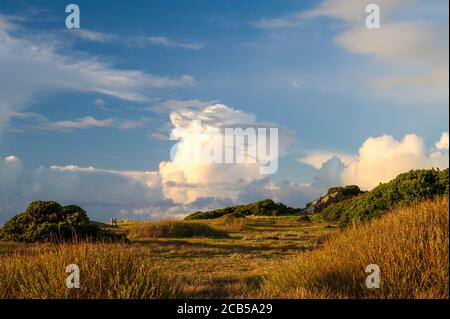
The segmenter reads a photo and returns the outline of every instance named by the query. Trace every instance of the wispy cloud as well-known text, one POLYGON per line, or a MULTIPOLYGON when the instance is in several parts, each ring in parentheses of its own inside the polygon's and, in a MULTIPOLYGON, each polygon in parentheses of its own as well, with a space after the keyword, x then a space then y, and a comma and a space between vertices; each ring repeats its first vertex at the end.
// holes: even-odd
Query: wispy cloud
POLYGON ((84 29, 80 28, 81 29, 74 29, 67 32, 73 36, 85 41, 101 43, 109 43, 113 42, 120 43, 124 43, 130 46, 137 47, 145 47, 150 45, 171 48, 178 48, 194 50, 199 50, 205 47, 205 45, 201 43, 195 42, 174 40, 166 36, 129 36, 107 33, 84 29))
POLYGON ((66 120, 62 121, 48 122, 45 126, 45 128, 52 130, 71 131, 75 129, 80 129, 94 127, 112 127, 115 123, 113 119, 109 119, 99 120, 91 116, 87 116, 82 118, 74 120, 66 120))
POLYGON ((366 75, 366 79, 362 79, 372 93, 379 94, 407 102, 427 101, 434 100, 448 102, 448 87, 449 83, 448 62, 449 51, 448 36, 448 15, 442 15, 442 12, 448 12, 448 1, 437 1, 433 2, 421 0, 380 0, 376 2, 381 11, 381 29, 369 29, 365 27, 366 6, 374 1, 367 0, 323 0, 315 7, 308 10, 290 12, 280 17, 258 19, 250 23, 253 27, 270 29, 295 27, 312 19, 320 17, 326 17, 341 22, 337 35, 333 39, 335 43, 351 54, 365 55, 369 58, 368 62, 374 65, 372 73, 366 75))
MULTIPOLYGON (((29 104, 38 93, 64 91, 92 92, 99 93, 125 100, 135 102, 149 101, 155 90, 190 85, 194 84, 194 78, 189 75, 182 75, 177 77, 161 76, 144 72, 140 70, 128 70, 115 67, 111 62, 105 62, 103 57, 64 51, 64 44, 61 39, 46 36, 44 42, 38 34, 30 34, 26 32, 10 32, 10 28, 3 27, 0 31, 0 94, 0 127, 6 123, 8 114, 20 111, 25 105, 29 104)), ((10 24, 9 20, 0 15, 0 25, 10 24)))
MULTIPOLYGON (((301 10, 288 13, 282 16, 270 18, 263 18, 252 21, 248 24, 256 28, 266 29, 289 28, 296 27, 307 21, 309 19, 324 16, 343 20, 347 22, 360 22, 365 20, 365 7, 369 4, 374 2, 370 0, 324 0, 317 6, 308 10, 301 10)), ((379 0, 375 3, 381 7, 383 11, 383 15, 386 15, 390 13, 394 10, 408 4, 412 0, 379 0)))
POLYGON ((151 36, 147 37, 138 37, 130 39, 128 43, 133 44, 140 46, 149 44, 154 45, 170 48, 181 48, 185 49, 198 50, 203 48, 205 44, 190 42, 186 42, 176 41, 164 36, 151 36))
POLYGON ((143 128, 149 121, 149 119, 144 117, 139 119, 122 119, 112 118, 98 119, 92 116, 87 116, 77 119, 53 121, 42 115, 31 112, 15 112, 9 114, 9 117, 23 122, 17 124, 18 128, 34 130, 54 131, 67 132, 71 132, 75 130, 93 128, 111 128, 127 130, 143 128))
POLYGON ((174 99, 170 99, 156 104, 152 106, 147 108, 150 111, 158 113, 169 113, 177 110, 184 109, 196 109, 196 110, 205 108, 210 105, 217 103, 219 101, 204 101, 196 99, 182 100, 174 99))
POLYGON ((301 24, 303 20, 303 12, 299 11, 282 17, 270 18, 263 18, 249 22, 250 25, 256 28, 265 29, 269 29, 286 28, 295 27, 301 24))
POLYGON ((110 42, 117 39, 116 35, 100 32, 93 31, 82 28, 78 29, 73 29, 68 31, 70 34, 83 40, 84 40, 92 42, 101 42, 103 43, 110 42))

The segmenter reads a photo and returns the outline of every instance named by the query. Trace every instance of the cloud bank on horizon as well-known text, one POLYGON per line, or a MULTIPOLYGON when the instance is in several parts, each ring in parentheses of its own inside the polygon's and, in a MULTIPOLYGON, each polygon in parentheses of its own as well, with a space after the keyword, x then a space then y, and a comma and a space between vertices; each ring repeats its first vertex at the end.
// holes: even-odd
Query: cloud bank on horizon
MULTIPOLYGON (((214 209, 269 198, 296 207, 301 207, 310 200, 321 195, 331 186, 354 184, 368 190, 410 169, 445 168, 449 167, 449 140, 448 125, 440 130, 441 136, 430 144, 412 127, 399 138, 388 132, 359 136, 360 145, 351 149, 336 145, 333 149, 308 146, 292 124, 264 119, 279 118, 276 110, 247 111, 244 106, 236 107, 221 96, 202 96, 182 98, 186 91, 202 85, 202 75, 186 72, 168 75, 133 66, 125 67, 101 54, 69 49, 56 32, 27 32, 19 16, 5 16, 0 14, 0 139, 8 130, 29 133, 71 134, 78 131, 115 129, 120 132, 138 131, 156 124, 147 135, 154 141, 165 142, 172 136, 180 144, 173 159, 168 159, 169 147, 164 150, 168 155, 147 170, 105 168, 79 165, 76 158, 68 158, 70 165, 42 165, 34 168, 27 165, 29 159, 4 153, 0 143, 0 223, 10 216, 25 208, 29 200, 50 199, 83 206, 94 219, 105 221, 111 217, 149 219, 180 218, 193 211, 214 209), (278 127, 280 131, 279 148, 283 163, 290 162, 289 170, 301 165, 310 170, 309 178, 282 178, 278 175, 268 176, 260 175, 256 164, 186 164, 186 144, 193 136, 182 133, 197 118, 208 128, 220 134, 225 127, 278 127), (53 120, 34 107, 42 96, 68 93, 95 96, 93 106, 105 112, 107 116, 89 115, 53 120), (139 108, 138 117, 132 117, 109 107, 106 101, 116 101, 139 108), (11 124, 14 120, 27 121, 20 129, 11 124), (171 90, 184 90, 171 95, 166 93, 171 90)), ((432 5, 425 1, 397 0, 378 0, 383 10, 383 27, 376 32, 363 27, 365 0, 323 0, 318 6, 275 17, 262 17, 245 24, 250 29, 269 33, 284 29, 295 30, 310 22, 326 18, 341 23, 332 38, 332 43, 350 56, 369 58, 368 63, 373 63, 373 73, 364 78, 370 98, 374 93, 384 98, 406 101, 427 100, 448 106, 448 24, 448 18, 431 20, 425 15, 439 13, 448 5, 445 1, 432 5), (405 8, 414 8, 412 16, 405 15, 405 8), (420 18, 420 11, 427 7, 424 18, 420 18)), ((123 42, 130 48, 156 47, 160 50, 182 51, 186 54, 198 54, 209 49, 209 42, 182 40, 178 37, 154 35, 124 37, 116 34, 85 29, 72 38, 95 45, 119 45, 123 42)))

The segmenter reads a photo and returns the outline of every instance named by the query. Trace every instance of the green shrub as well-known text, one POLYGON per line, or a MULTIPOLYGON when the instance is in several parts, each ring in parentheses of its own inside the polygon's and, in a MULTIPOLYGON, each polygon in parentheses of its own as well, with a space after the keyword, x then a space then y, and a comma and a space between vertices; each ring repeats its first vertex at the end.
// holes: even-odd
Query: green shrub
POLYGON ((335 222, 339 220, 340 218, 344 213, 349 208, 351 204, 355 199, 356 198, 352 198, 350 199, 346 199, 340 202, 331 205, 323 209, 320 213, 321 217, 322 216, 323 220, 328 221, 335 222))
POLYGON ((0 240, 32 242, 67 241, 71 241, 75 239, 92 240, 100 240, 113 241, 126 239, 124 235, 104 229, 97 225, 91 223, 85 211, 76 205, 62 206, 58 203, 53 201, 35 201, 30 203, 25 212, 17 214, 7 221, 0 230, 0 240))
POLYGON ((347 196, 355 196, 360 194, 361 192, 360 188, 356 185, 348 185, 344 187, 333 187, 328 189, 327 194, 328 195, 335 193, 342 193, 342 195, 347 196))
POLYGON ((298 209, 291 208, 281 203, 275 203, 273 200, 267 199, 245 205, 241 205, 205 212, 197 212, 189 215, 185 218, 186 220, 205 219, 212 219, 221 217, 225 215, 231 214, 237 217, 239 216, 243 217, 251 215, 258 216, 277 216, 291 214, 295 213, 299 211, 298 209))
POLYGON ((297 221, 302 222, 311 222, 311 219, 309 215, 301 215, 297 220, 297 221))
POLYGON ((334 204, 324 209, 321 213, 323 218, 330 221, 339 221, 340 227, 345 227, 352 223, 363 222, 374 218, 380 216, 389 210, 398 206, 411 205, 416 203, 422 200, 449 194, 449 173, 448 169, 441 171, 437 169, 431 169, 429 170, 412 170, 406 173, 401 174, 391 181, 387 183, 381 184, 370 191, 357 197, 334 204))

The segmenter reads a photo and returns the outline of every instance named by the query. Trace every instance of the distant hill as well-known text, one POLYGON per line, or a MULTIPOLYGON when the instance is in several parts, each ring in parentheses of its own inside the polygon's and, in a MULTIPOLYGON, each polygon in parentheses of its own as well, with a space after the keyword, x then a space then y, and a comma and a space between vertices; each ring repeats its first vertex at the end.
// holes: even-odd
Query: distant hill
POLYGON ((251 215, 258 216, 277 216, 297 214, 301 212, 303 209, 292 208, 285 205, 281 203, 276 203, 272 200, 268 199, 265 199, 260 201, 245 205, 241 205, 220 209, 204 212, 196 212, 189 215, 184 220, 207 219, 212 219, 221 217, 225 215, 231 215, 237 217, 243 217, 251 215))

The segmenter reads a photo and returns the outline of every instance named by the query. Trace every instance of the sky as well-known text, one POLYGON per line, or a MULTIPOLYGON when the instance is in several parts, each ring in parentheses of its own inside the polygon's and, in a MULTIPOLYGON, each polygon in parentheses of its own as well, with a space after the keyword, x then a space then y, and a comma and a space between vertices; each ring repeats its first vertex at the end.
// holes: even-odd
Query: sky
POLYGON ((80 29, 66 28, 66 1, 44 1, 0 0, 0 223, 25 208, 31 200, 56 200, 64 204, 79 204, 95 220, 106 221, 111 218, 150 219, 181 218, 189 213, 270 198, 295 207, 302 207, 332 186, 354 184, 368 190, 410 169, 448 167, 449 132, 449 86, 448 0, 335 0, 211 1, 203 0, 181 1, 75 1, 80 9, 80 29), (278 171, 270 175, 261 174, 255 164, 190 164, 183 161, 186 144, 191 137, 182 130, 199 118, 208 128, 220 131, 227 127, 275 127, 279 129, 278 171), (380 7, 380 28, 367 29, 365 7, 374 2, 380 7), (169 153, 178 142, 174 157, 169 153))

